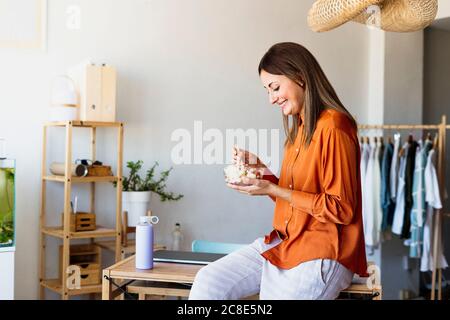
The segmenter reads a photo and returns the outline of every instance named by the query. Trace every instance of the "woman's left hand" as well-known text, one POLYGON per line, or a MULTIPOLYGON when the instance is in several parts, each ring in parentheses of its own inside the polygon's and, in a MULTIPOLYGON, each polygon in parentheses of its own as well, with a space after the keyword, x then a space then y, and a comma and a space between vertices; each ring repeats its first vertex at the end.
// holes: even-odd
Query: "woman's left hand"
POLYGON ((240 192, 250 195, 266 195, 273 196, 275 192, 277 186, 271 182, 267 180, 261 179, 254 179, 246 177, 242 177, 242 183, 246 184, 246 186, 237 185, 228 183, 227 186, 240 192))

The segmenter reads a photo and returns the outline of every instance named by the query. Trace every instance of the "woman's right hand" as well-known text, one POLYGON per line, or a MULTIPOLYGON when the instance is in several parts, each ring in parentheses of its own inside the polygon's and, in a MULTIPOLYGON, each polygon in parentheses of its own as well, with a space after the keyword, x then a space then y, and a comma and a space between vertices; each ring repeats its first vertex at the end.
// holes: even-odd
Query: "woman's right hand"
POLYGON ((245 166, 259 168, 266 168, 266 165, 262 163, 258 157, 252 153, 246 150, 241 149, 236 146, 234 146, 232 152, 232 160, 234 164, 244 164, 245 166))

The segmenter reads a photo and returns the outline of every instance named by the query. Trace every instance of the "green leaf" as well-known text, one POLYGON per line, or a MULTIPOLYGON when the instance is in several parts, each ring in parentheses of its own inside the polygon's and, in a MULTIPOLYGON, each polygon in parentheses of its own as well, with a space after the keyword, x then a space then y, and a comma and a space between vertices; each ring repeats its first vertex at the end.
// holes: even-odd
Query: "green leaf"
MULTIPOLYGON (((139 172, 142 168, 143 164, 143 160, 138 160, 137 162, 129 161, 127 163, 127 168, 130 169, 128 176, 123 176, 122 183, 123 191, 151 191, 159 195, 161 201, 177 201, 184 196, 180 194, 176 195, 172 192, 166 191, 166 182, 173 168, 174 167, 170 167, 169 169, 161 171, 158 179, 155 178, 155 171, 159 163, 155 161, 155 162, 151 168, 147 170, 143 180, 139 174, 139 172)), ((114 183, 115 188, 118 184, 114 183)))

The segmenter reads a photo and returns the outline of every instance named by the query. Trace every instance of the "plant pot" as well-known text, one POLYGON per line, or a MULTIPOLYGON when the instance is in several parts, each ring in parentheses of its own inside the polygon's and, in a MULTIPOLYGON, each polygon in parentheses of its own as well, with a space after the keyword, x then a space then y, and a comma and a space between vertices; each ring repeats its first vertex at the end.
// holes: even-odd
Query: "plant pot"
POLYGON ((151 195, 151 191, 138 191, 136 192, 122 192, 122 210, 128 212, 128 226, 132 227, 136 226, 139 222, 139 216, 146 216, 149 208, 149 204, 151 195))

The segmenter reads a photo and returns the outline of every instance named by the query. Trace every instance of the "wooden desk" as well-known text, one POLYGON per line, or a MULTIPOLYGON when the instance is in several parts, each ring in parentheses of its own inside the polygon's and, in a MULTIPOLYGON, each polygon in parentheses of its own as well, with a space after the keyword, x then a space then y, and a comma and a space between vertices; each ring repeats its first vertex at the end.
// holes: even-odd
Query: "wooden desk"
MULTIPOLYGON (((135 257, 134 255, 121 261, 110 267, 103 270, 102 287, 102 299, 105 300, 113 299, 123 293, 123 292, 117 289, 113 289, 113 283, 110 281, 123 280, 136 280, 153 281, 159 283, 174 283, 191 285, 195 278, 196 273, 204 266, 200 265, 182 264, 174 263, 166 263, 154 262, 154 268, 149 270, 141 270, 135 268, 135 257)), ((122 283, 125 281, 119 281, 122 283)))
MULTIPOLYGON (((183 264, 175 263, 166 263, 154 262, 154 269, 146 270, 135 269, 135 256, 133 255, 103 270, 102 287, 102 299, 105 300, 113 299, 119 296, 124 292, 117 288, 112 282, 123 286, 128 281, 138 280, 145 281, 145 284, 140 286, 133 286, 135 290, 129 292, 138 293, 140 300, 145 294, 145 287, 154 294, 182 296, 187 297, 190 288, 195 278, 196 274, 204 265, 183 264), (142 294, 136 289, 142 287, 142 294), (157 289, 161 289, 159 293, 157 289)), ((381 300, 381 287, 370 289, 364 284, 358 283, 354 283, 348 288, 342 291, 343 293, 369 295, 375 300, 381 300)))

